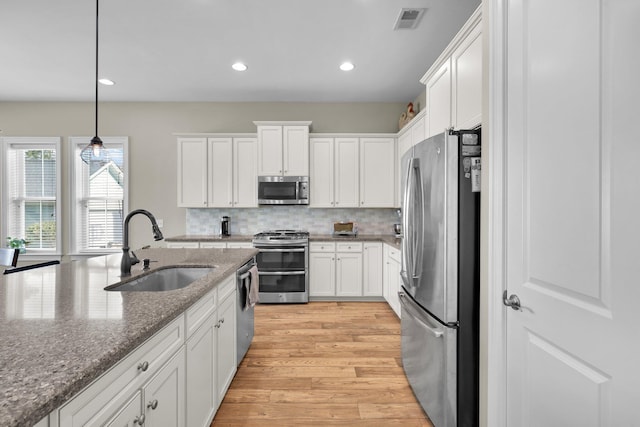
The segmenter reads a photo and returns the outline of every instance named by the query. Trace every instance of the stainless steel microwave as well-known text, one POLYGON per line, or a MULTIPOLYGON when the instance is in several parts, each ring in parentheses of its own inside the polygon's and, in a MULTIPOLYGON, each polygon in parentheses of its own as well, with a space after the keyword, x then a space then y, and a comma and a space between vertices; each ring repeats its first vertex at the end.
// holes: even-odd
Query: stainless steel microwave
POLYGON ((258 205, 309 205, 309 176, 258 176, 258 205))

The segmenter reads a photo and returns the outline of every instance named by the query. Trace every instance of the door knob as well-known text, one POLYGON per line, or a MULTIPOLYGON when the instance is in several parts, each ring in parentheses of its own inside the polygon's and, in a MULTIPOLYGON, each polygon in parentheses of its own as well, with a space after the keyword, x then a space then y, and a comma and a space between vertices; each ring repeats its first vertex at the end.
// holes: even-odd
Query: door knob
POLYGON ((510 307, 514 310, 518 311, 521 310, 521 305, 520 300, 518 296, 514 294, 510 295, 507 299, 507 290, 504 290, 503 295, 503 304, 508 307, 510 307))

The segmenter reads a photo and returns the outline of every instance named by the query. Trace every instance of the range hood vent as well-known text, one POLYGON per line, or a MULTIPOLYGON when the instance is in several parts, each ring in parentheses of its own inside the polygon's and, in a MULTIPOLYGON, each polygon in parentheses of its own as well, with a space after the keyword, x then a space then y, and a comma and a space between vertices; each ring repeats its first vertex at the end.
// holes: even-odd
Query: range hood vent
POLYGON ((426 10, 426 8, 402 8, 394 26, 394 30, 403 29, 416 29, 420 21, 426 10))

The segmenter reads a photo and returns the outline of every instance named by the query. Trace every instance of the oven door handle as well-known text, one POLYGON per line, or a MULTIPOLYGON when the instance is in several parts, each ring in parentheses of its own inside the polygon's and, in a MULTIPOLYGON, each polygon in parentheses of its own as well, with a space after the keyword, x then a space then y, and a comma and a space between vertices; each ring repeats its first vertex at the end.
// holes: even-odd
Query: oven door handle
POLYGON ((274 249, 256 248, 261 252, 277 252, 281 253, 288 252, 305 252, 305 248, 279 249, 274 249))
POLYGON ((267 275, 271 276, 275 275, 284 276, 301 275, 305 275, 307 271, 299 271, 279 272, 267 272, 259 271, 259 275, 267 275))

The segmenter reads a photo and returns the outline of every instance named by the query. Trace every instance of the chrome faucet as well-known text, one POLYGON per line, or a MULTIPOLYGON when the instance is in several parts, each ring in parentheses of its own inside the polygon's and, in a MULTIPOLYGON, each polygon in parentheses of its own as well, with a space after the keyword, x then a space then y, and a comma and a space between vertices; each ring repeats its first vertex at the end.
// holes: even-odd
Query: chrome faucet
POLYGON ((121 263, 121 273, 123 276, 131 274, 131 266, 140 262, 133 252, 131 250, 132 257, 129 253, 130 249, 128 239, 128 232, 129 222, 132 217, 137 214, 142 214, 148 217, 151 222, 155 242, 156 241, 162 240, 163 236, 154 216, 146 210, 138 209, 130 212, 126 217, 124 221, 124 230, 123 253, 121 263))

